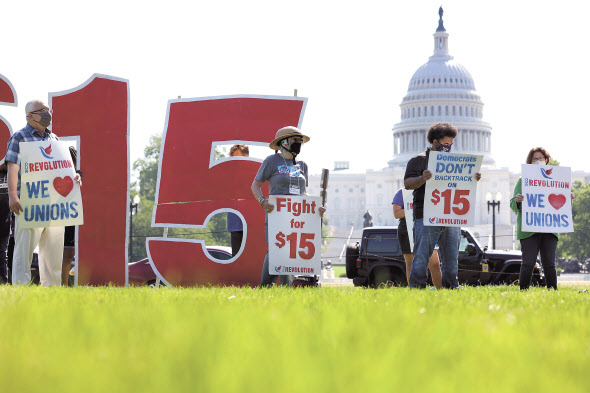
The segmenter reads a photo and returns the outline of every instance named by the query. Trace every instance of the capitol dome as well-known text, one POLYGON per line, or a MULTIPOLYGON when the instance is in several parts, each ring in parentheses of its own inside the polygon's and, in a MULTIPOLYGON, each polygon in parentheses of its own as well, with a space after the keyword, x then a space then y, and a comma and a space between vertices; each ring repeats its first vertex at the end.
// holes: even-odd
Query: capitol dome
POLYGON ((491 165, 495 162, 491 156, 491 126, 483 120, 483 103, 475 88, 473 78, 466 68, 454 60, 448 50, 448 39, 449 35, 444 27, 442 17, 442 6, 439 10, 439 25, 434 35, 434 53, 425 64, 418 68, 410 80, 407 93, 400 104, 401 114, 401 122, 394 125, 393 129, 394 149, 394 157, 389 163, 390 167, 405 166, 412 157, 424 151, 429 145, 426 136, 428 128, 433 124, 439 122, 449 122, 458 128, 459 133, 453 144, 453 152, 484 155, 483 164, 491 165))
POLYGON ((415 72, 410 81, 408 91, 429 89, 442 87, 451 88, 459 88, 475 90, 473 80, 467 69, 457 62, 451 56, 437 57, 433 56, 427 63, 423 65, 415 72))

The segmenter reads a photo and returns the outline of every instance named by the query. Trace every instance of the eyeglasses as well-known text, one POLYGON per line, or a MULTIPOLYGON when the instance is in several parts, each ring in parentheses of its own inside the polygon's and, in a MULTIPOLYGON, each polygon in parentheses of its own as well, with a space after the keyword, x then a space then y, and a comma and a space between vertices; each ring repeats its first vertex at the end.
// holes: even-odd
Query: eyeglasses
POLYGON ((533 157, 532 162, 545 161, 546 161, 546 158, 544 157, 540 158, 534 158, 533 157))
POLYGON ((43 108, 38 110, 32 111, 29 113, 35 114, 48 113, 52 114, 52 110, 48 108, 43 108))
POLYGON ((290 137, 289 140, 291 140, 293 142, 303 143, 303 138, 301 137, 290 137))

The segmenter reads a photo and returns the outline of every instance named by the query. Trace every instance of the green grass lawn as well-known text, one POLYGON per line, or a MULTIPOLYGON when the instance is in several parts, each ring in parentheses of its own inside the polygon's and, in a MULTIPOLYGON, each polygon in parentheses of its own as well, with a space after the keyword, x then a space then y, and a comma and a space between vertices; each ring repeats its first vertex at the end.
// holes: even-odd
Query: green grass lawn
POLYGON ((580 287, 562 287, 557 291, 535 288, 523 293, 513 287, 463 287, 456 291, 412 290, 401 288, 372 290, 350 287, 293 289, 207 288, 176 289, 164 288, 53 288, 0 286, 0 391, 5 392, 388 392, 588 392, 590 359, 590 294, 580 287))

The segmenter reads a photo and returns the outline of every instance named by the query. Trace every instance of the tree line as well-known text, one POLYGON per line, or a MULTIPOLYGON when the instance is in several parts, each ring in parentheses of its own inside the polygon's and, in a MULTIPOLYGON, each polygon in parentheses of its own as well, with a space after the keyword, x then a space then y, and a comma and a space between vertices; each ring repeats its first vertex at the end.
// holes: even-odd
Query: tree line
MULTIPOLYGON (((137 261, 147 257, 147 253, 145 241, 146 237, 162 237, 164 233, 164 228, 151 226, 152 215, 156 191, 160 152, 162 137, 159 135, 155 135, 150 138, 149 144, 144 148, 144 157, 135 161, 132 168, 137 173, 137 181, 132 182, 130 195, 132 201, 136 194, 140 196, 140 200, 137 213, 133 215, 133 226, 132 231, 133 243, 129 262, 137 261)), ((187 238, 204 240, 207 245, 230 246, 230 237, 226 230, 226 214, 216 214, 211 219, 205 229, 184 228, 168 228, 168 237, 175 238, 187 238)), ((223 151, 217 154, 227 154, 223 151)))

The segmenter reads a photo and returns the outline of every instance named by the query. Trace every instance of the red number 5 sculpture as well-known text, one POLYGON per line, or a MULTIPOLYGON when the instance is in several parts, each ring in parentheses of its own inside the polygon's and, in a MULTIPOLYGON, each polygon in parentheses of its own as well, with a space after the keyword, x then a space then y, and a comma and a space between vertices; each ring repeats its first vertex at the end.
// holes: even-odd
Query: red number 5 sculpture
POLYGON ((216 143, 229 144, 266 144, 272 140, 277 130, 286 125, 301 126, 307 98, 255 96, 227 96, 221 97, 170 100, 168 104, 166 123, 162 143, 157 190, 152 227, 204 228, 215 213, 233 212, 243 219, 244 239, 240 252, 228 261, 215 260, 206 252, 204 242, 199 240, 151 238, 146 239, 146 245, 151 265, 160 279, 169 285, 178 286, 201 285, 258 285, 266 248, 264 236, 264 213, 251 193, 251 184, 260 165, 259 160, 238 158, 227 159, 214 163, 213 152, 216 143))

